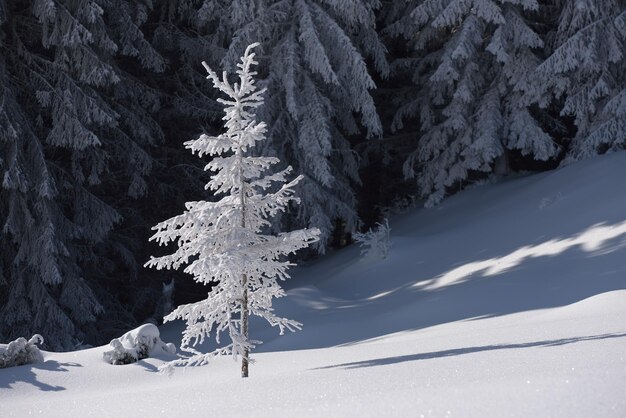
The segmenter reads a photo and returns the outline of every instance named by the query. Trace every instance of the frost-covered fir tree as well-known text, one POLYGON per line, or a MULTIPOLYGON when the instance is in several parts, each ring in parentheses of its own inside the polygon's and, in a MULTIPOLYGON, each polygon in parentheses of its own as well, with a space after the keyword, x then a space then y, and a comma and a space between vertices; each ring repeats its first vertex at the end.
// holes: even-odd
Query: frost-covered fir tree
POLYGON ((321 231, 320 241, 314 245, 322 253, 329 243, 337 219, 342 219, 347 230, 355 230, 359 222, 354 187, 360 182, 358 158, 350 143, 351 137, 374 138, 383 133, 371 93, 375 86, 366 62, 368 58, 374 69, 385 77, 388 72, 385 51, 376 31, 375 12, 380 6, 379 0, 329 0, 323 1, 301 0, 205 0, 197 15, 219 20, 213 23, 216 27, 214 44, 226 47, 222 65, 227 68, 233 68, 241 50, 256 39, 263 39, 263 50, 259 52, 259 71, 270 96, 259 115, 268 124, 267 139, 257 152, 278 157, 282 163, 292 165, 296 171, 304 175, 301 186, 303 203, 294 215, 288 214, 276 220, 275 225, 317 225, 321 231))
POLYGON ((38 0, 26 3, 14 0, 2 0, 0 6, 2 59, 0 79, 3 90, 0 130, 0 229, 0 268, 5 278, 0 294, 0 339, 12 339, 37 332, 44 335, 48 349, 70 349, 83 339, 96 344, 135 321, 116 299, 123 291, 128 298, 127 278, 140 269, 129 248, 133 243, 132 228, 116 229, 126 215, 135 216, 138 210, 129 203, 147 191, 146 178, 153 162, 146 149, 163 136, 153 117, 159 106, 158 96, 133 74, 140 73, 146 77, 163 69, 164 62, 145 39, 139 27, 146 21, 150 8, 149 3, 121 0, 99 1, 38 0), (115 277, 124 277, 124 291, 115 281, 115 277))
POLYGON ((266 124, 255 120, 255 111, 263 102, 264 89, 257 90, 251 67, 257 64, 253 50, 257 43, 247 47, 237 67, 238 82, 230 83, 225 71, 221 79, 204 63, 214 86, 229 98, 219 100, 225 107, 226 132, 216 137, 205 135, 185 144, 194 154, 214 156, 205 168, 215 172, 206 187, 225 196, 217 202, 199 201, 187 203, 185 212, 155 226, 156 233, 151 238, 164 245, 177 240, 178 248, 173 254, 151 259, 145 266, 176 269, 186 263, 184 271, 192 275, 195 281, 213 286, 206 300, 177 307, 165 320, 184 319, 187 324, 180 349, 190 352, 190 356, 173 361, 166 366, 206 364, 213 356, 227 354, 242 358, 242 377, 247 377, 250 351, 256 343, 249 337, 248 320, 250 315, 261 317, 271 325, 279 328, 281 334, 286 330, 293 331, 300 328, 299 322, 277 316, 272 309, 272 299, 285 295, 278 281, 288 278, 287 270, 291 265, 286 256, 319 240, 320 231, 316 228, 306 229, 275 235, 266 233, 271 225, 269 219, 287 208, 291 202, 298 202, 293 189, 303 176, 287 182, 291 167, 272 174, 267 171, 280 161, 275 157, 252 157, 249 152, 265 138, 266 124), (219 345, 223 333, 231 341, 211 353, 200 353, 192 347, 201 342, 213 332, 219 345))
POLYGON ((466 183, 472 173, 507 172, 507 154, 510 149, 544 160, 554 157, 559 150, 519 98, 527 82, 526 76, 540 63, 535 51, 543 46, 543 41, 528 23, 528 14, 537 10, 540 4, 535 0, 508 1, 504 0, 415 0, 405 6, 393 5, 397 21, 386 29, 391 35, 403 35, 414 52, 413 56, 394 63, 396 73, 412 78, 415 87, 397 113, 392 129, 403 129, 406 119, 418 119, 419 132, 414 152, 409 155, 404 166, 405 177, 417 178, 418 186, 428 205, 436 204, 444 197, 448 189, 466 183))
MULTIPOLYGON (((12 35, 3 46, 3 66, 12 79, 23 81, 19 83, 2 80, 4 95, 2 105, 9 116, 8 125, 3 123, 2 156, 6 158, 4 166, 0 164, 1 185, 0 190, 1 259, 8 281, 4 292, 0 292, 0 339, 11 339, 37 332, 44 334, 49 347, 56 349, 69 349, 84 335, 79 328, 94 322, 103 309, 84 277, 80 265, 86 254, 75 245, 79 240, 85 243, 115 221, 116 215, 107 210, 98 211, 101 202, 79 185, 69 170, 65 152, 83 151, 86 156, 97 137, 76 120, 82 117, 95 123, 108 117, 84 94, 74 72, 69 71, 68 66, 80 67, 78 63, 69 64, 74 52, 91 57, 89 45, 84 43, 90 34, 71 14, 82 8, 57 10, 56 3, 33 2, 32 8, 17 7, 7 1, 6 16, 12 35), (87 229, 80 223, 88 219, 94 229, 87 229), (49 26, 41 21, 55 18, 59 20, 49 26), (71 215, 67 209, 75 204, 71 215)), ((97 171, 100 165, 94 164, 91 169, 97 171)))
POLYGON ((526 92, 526 96, 544 108, 554 104, 560 107, 561 116, 572 116, 577 129, 576 134, 569 145, 564 163, 571 162, 611 150, 623 149, 626 142, 626 0, 573 0, 569 1, 553 0, 552 4, 560 10, 556 27, 550 35, 550 56, 536 69, 533 87, 526 92))
POLYGON ((35 129, 17 100, 16 88, 8 77, 6 63, 3 56, 0 60, 0 131, 0 340, 7 341, 32 334, 34 330, 44 333, 50 338, 49 346, 57 349, 73 347, 72 339, 78 334, 75 328, 79 316, 83 324, 94 320, 96 315, 102 312, 102 307, 91 290, 81 277, 65 276, 66 271, 76 269, 68 250, 63 228, 68 222, 55 200, 59 193, 59 189, 47 163, 40 140, 34 133, 35 129))

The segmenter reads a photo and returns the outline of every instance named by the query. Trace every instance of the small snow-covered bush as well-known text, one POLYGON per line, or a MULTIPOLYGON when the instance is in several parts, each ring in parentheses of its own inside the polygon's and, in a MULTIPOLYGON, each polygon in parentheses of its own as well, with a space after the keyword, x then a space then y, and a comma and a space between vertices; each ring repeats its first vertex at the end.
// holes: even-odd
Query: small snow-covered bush
POLYGON ((164 343, 160 338, 160 334, 158 328, 153 324, 145 324, 137 328, 126 333, 119 338, 113 339, 109 345, 114 349, 103 353, 103 359, 107 362, 114 365, 130 364, 152 356, 165 353, 172 354, 176 354, 176 347, 171 343, 164 343))
POLYGON ((29 341, 22 337, 21 337, 7 344, 0 344, 0 369, 10 367, 41 362, 43 361, 43 357, 37 345, 43 343, 43 337, 36 333, 29 341))
POLYGON ((380 259, 385 259, 388 255, 390 247, 390 229, 387 218, 381 223, 377 223, 375 228, 373 228, 364 233, 355 233, 353 236, 354 240, 361 246, 361 254, 365 256, 380 259))

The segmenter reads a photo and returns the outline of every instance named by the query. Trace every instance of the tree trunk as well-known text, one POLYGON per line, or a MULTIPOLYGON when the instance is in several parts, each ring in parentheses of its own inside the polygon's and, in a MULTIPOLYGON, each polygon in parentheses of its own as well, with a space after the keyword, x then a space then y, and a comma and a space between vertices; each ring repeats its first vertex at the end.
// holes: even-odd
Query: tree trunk
MULTIPOLYGON (((241 322, 242 332, 247 345, 248 341, 248 299, 247 278, 246 274, 242 274, 242 288, 243 288, 241 312, 241 322)), ((243 152, 240 147, 238 150, 239 153, 241 190, 240 191, 241 216, 241 227, 245 229, 246 225, 245 218, 246 214, 245 189, 245 183, 243 180, 243 152)), ((246 346, 243 353, 241 369, 241 378, 248 378, 249 348, 246 346)))
MULTIPOLYGON (((248 303, 247 278, 245 274, 242 277, 243 293, 241 313, 242 325, 242 331, 247 343, 248 337, 248 311, 247 307, 248 303)), ((242 359, 241 374, 242 379, 248 377, 248 368, 249 360, 248 362, 249 350, 246 346, 242 359)))
POLYGON ((503 153, 495 159, 493 171, 495 175, 499 177, 508 176, 510 173, 510 169, 509 154, 508 150, 504 149, 503 153))

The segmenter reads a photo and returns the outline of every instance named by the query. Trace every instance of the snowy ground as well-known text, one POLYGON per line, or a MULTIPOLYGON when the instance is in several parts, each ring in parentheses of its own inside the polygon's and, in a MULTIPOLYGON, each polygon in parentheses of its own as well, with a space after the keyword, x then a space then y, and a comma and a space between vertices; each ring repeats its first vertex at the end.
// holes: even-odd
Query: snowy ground
MULTIPOLYGON (((0 370, 0 416, 148 416, 153 414, 216 416, 449 416, 472 417, 534 416, 569 417, 626 417, 626 191, 622 181, 626 176, 626 151, 579 163, 557 171, 475 188, 453 197, 434 210, 412 212, 391 220, 393 250, 385 261, 359 260, 357 248, 349 248, 295 271, 288 296, 277 303, 278 312, 304 323, 304 331, 280 337, 255 321, 252 337, 262 339, 249 380, 239 379, 238 365, 226 357, 208 366, 176 372, 171 378, 154 372, 162 360, 150 359, 126 366, 112 366, 102 361, 103 347, 72 353, 45 353, 45 363, 0 370)), ((174 324, 161 330, 164 342, 176 339, 181 326, 174 324)))

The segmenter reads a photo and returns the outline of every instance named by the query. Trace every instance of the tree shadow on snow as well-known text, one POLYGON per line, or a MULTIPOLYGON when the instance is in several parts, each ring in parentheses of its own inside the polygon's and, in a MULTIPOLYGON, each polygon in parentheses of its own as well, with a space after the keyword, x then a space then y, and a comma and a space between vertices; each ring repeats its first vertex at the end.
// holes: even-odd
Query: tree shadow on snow
MULTIPOLYGON (((626 289, 626 220, 621 222, 607 223, 584 229, 578 233, 568 237, 544 239, 532 244, 521 244, 511 251, 500 251, 498 255, 490 254, 456 265, 441 260, 413 267, 405 254, 382 262, 366 274, 380 278, 375 281, 368 279, 359 283, 360 277, 354 277, 355 283, 346 283, 346 292, 338 296, 334 288, 324 289, 324 284, 316 285, 315 278, 306 278, 303 289, 294 288, 289 297, 277 301, 276 310, 285 316, 304 322, 302 331, 277 338, 274 331, 260 324, 252 323, 256 338, 266 342, 255 351, 260 352, 320 348, 339 345, 349 345, 397 332, 416 330, 451 322, 493 317, 540 309, 563 307, 603 293, 626 289), (306 294, 305 289, 312 289, 311 294, 306 294)), ((354 279, 347 276, 347 282, 354 279)))
POLYGON ((13 367, 0 370, 0 389, 12 389, 14 385, 21 382, 33 385, 42 391, 61 391, 67 389, 62 386, 57 386, 51 385, 39 380, 37 371, 42 370, 54 372, 65 372, 69 371, 68 367, 83 367, 80 364, 71 362, 60 363, 53 360, 48 360, 41 363, 13 367))
POLYGON ((350 369, 379 366, 389 365, 413 361, 425 360, 463 355, 488 351, 540 347, 548 347, 566 345, 586 341, 620 338, 626 337, 626 333, 620 333, 616 334, 606 334, 589 336, 577 337, 521 343, 492 345, 452 349, 433 352, 421 353, 360 361, 326 366, 312 369, 310 370, 337 369, 350 369))
POLYGON ((159 371, 158 367, 144 360, 139 360, 141 361, 137 361, 136 364, 142 367, 147 371, 149 372, 153 372, 158 373, 159 371))

